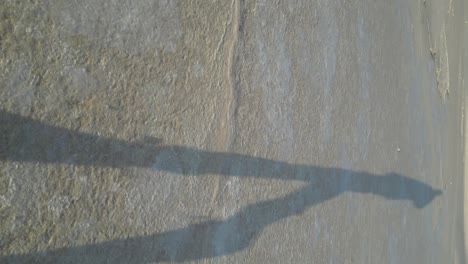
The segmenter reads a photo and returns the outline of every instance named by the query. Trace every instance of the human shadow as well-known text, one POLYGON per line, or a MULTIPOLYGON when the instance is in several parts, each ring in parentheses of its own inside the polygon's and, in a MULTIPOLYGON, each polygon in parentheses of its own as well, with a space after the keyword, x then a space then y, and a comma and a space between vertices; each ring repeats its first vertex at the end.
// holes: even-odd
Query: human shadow
POLYGON ((383 197, 390 200, 410 200, 416 208, 423 208, 442 192, 418 180, 394 173, 377 175, 366 172, 291 163, 232 153, 212 152, 180 145, 165 145, 160 142, 150 142, 130 143, 126 141, 97 136, 44 124, 31 119, 0 110, 0 160, 55 163, 120 168, 129 167, 145 167, 187 175, 219 174, 228 176, 255 177, 303 181, 307 185, 285 196, 248 205, 229 218, 216 220, 211 220, 152 235, 108 241, 89 245, 65 248, 36 253, 4 256, 0 257, 0 263, 26 263, 35 262, 58 263, 144 263, 164 261, 180 262, 229 255, 249 247, 267 226, 288 217, 299 214, 313 206, 331 199, 346 192, 366 193, 383 197))

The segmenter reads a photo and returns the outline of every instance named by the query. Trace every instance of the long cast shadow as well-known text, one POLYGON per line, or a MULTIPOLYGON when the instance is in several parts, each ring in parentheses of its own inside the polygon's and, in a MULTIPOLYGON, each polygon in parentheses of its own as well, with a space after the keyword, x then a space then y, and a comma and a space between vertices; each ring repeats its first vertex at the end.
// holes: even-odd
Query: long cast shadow
POLYGON ((131 143, 121 140, 101 137, 44 124, 25 117, 0 110, 0 160, 54 163, 121 168, 135 166, 179 173, 185 175, 220 174, 230 176, 260 177, 303 181, 309 184, 286 196, 246 206, 233 216, 220 220, 212 220, 165 232, 147 236, 109 241, 90 245, 66 248, 44 252, 0 257, 0 263, 30 263, 35 262, 58 263, 143 263, 163 261, 182 261, 202 259, 232 254, 248 247, 253 243, 264 228, 277 221, 298 214, 319 203, 324 202, 346 192, 368 193, 381 196, 390 200, 411 200, 417 209, 426 206, 441 192, 422 182, 394 173, 375 175, 366 172, 289 163, 245 155, 230 153, 212 152, 179 145, 163 145, 158 142, 131 143))

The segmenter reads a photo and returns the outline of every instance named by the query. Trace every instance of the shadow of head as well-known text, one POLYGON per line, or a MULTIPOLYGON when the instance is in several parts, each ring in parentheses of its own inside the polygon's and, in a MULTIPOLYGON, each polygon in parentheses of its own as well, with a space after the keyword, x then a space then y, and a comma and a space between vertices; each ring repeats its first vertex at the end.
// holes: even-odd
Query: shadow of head
POLYGON ((434 200, 438 196, 442 194, 441 190, 432 188, 431 186, 420 181, 415 180, 411 178, 394 173, 384 174, 380 185, 378 189, 379 189, 382 195, 388 199, 397 200, 407 199, 412 201, 414 206, 418 208, 422 208, 426 206, 434 200))
POLYGON ((431 203, 434 198, 442 194, 442 191, 440 190, 436 190, 432 189, 427 193, 426 193, 424 198, 420 197, 415 197, 413 200, 413 204, 418 208, 422 208, 426 206, 427 204, 431 203))

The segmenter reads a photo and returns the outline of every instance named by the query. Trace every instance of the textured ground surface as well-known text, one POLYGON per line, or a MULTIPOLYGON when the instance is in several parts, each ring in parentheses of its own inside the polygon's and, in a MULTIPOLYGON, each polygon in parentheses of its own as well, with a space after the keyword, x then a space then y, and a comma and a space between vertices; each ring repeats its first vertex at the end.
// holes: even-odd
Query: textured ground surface
POLYGON ((219 1, 81 0, 43 1, 3 0, 0 9, 0 263, 146 263, 170 261, 220 263, 464 263, 463 226, 463 65, 461 57, 464 22, 463 1, 309 0, 285 1, 247 0, 219 1))

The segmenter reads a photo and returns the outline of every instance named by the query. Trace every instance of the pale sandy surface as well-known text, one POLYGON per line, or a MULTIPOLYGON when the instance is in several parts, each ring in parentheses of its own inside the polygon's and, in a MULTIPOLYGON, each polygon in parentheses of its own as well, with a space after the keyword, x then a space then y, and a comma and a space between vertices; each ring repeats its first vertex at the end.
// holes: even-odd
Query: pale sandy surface
POLYGON ((464 263, 463 209, 464 103, 462 50, 463 1, 362 0, 358 1, 303 0, 291 1, 137 1, 125 0, 41 1, 5 0, 0 6, 0 263, 152 263, 172 261, 202 263, 464 263))
MULTIPOLYGON (((465 142, 468 138, 468 122, 465 120, 468 115, 468 82, 465 82, 466 76, 468 76, 468 49, 465 48, 463 51, 463 71, 462 86, 465 92, 463 109, 464 111, 464 144, 465 148, 464 155, 464 174, 465 178, 464 191, 464 229, 465 235, 464 239, 465 249, 465 259, 468 259, 468 207, 467 209, 468 201, 468 144, 465 142)), ((468 17, 467 19, 468 11, 468 4, 464 4, 464 19, 463 38, 463 42, 465 46, 468 42, 468 17)))
MULTIPOLYGON (((468 71, 467 65, 468 61, 468 55, 466 47, 467 43, 468 17, 468 4, 464 1, 447 1, 427 1, 425 4, 427 12, 426 16, 430 42, 430 48, 431 54, 434 60, 436 82, 439 93, 445 102, 448 102, 448 108, 454 113, 460 108, 461 116, 460 133, 463 137, 464 152, 462 160, 464 165, 464 177, 463 192, 461 188, 454 191, 463 195, 457 195, 456 201, 460 201, 458 197, 464 196, 462 205, 464 213, 464 230, 465 260, 468 254, 467 235, 467 223, 468 215, 466 207, 468 200, 468 194, 466 191, 468 187, 466 178, 468 174, 467 158, 468 146, 466 143, 468 123, 466 117, 468 112, 467 105, 468 94, 467 85, 465 81, 468 71), (454 88, 457 92, 456 96, 462 99, 450 102, 451 93, 454 88)), ((460 144, 458 137, 454 136, 454 138, 448 140, 454 146, 460 144)), ((447 154, 447 159, 458 159, 459 155, 447 154)), ((458 221, 454 219, 454 232, 458 232, 458 221)), ((453 114, 450 118, 458 118, 456 114, 453 114)), ((449 169, 458 168, 458 163, 454 163, 454 168, 449 169)), ((458 207, 458 203, 456 203, 455 208, 458 207)), ((455 241, 451 243, 459 243, 455 241)))

